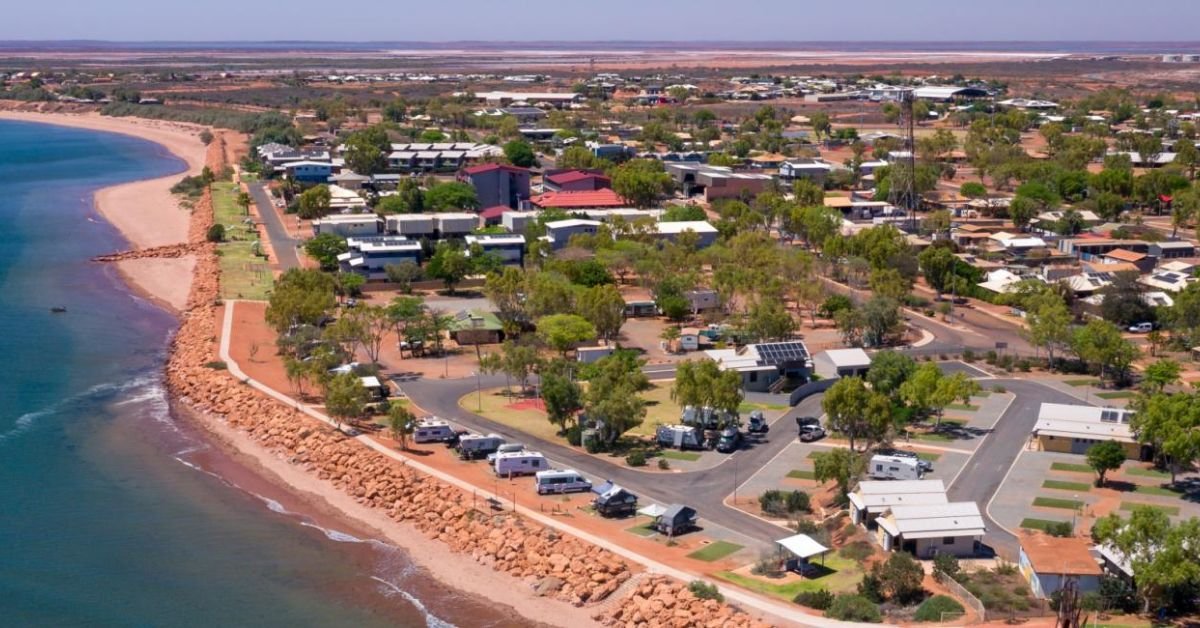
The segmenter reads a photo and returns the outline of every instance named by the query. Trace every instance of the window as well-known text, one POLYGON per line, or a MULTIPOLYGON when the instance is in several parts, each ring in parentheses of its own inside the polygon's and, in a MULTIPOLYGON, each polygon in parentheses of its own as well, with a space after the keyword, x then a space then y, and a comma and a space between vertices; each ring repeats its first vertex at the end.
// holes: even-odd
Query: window
POLYGON ((956 537, 945 537, 941 540, 943 545, 954 545, 956 542, 956 537))

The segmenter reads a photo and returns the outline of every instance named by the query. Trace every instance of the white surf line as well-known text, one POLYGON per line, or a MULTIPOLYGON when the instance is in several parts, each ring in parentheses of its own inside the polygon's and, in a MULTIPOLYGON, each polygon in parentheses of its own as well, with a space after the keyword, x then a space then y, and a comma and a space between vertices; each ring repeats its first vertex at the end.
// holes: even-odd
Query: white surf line
MULTIPOLYGON (((535 510, 497 496, 495 500, 503 506, 543 525, 572 535, 641 565, 651 572, 668 576, 685 583, 706 578, 700 574, 694 574, 667 565, 588 532, 575 528, 535 510)), ((845 622, 807 614, 790 607, 729 586, 718 586, 721 593, 728 599, 738 604, 794 622, 799 625, 820 628, 893 628, 885 624, 845 622)), ((228 372, 237 379, 285 405, 293 407, 315 419, 337 428, 337 424, 330 418, 309 408, 303 408, 295 400, 247 376, 232 358, 229 351, 236 300, 226 300, 219 353, 219 357, 226 363, 228 372)), ((490 494, 490 490, 475 486, 459 478, 405 456, 364 435, 351 438, 380 453, 437 479, 468 492, 490 494)))

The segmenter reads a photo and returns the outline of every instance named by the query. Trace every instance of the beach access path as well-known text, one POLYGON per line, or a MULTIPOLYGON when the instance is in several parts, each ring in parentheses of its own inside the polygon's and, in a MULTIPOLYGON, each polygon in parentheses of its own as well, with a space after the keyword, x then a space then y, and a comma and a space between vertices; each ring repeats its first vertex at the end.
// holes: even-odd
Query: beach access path
MULTIPOLYGON (((598 546, 645 567, 649 572, 666 575, 685 583, 700 578, 701 574, 693 574, 667 565, 608 540, 566 524, 537 511, 497 496, 497 501, 507 510, 512 510, 544 526, 556 529, 598 546)), ((886 625, 845 622, 805 613, 797 609, 736 588, 721 585, 720 590, 727 600, 747 609, 752 609, 795 625, 823 628, 866 628, 886 625)), ((338 425, 334 420, 287 395, 249 377, 232 358, 230 348, 236 300, 229 300, 224 303, 224 314, 218 355, 233 377, 272 398, 336 429, 338 425)), ((404 455, 364 434, 351 437, 370 449, 448 484, 470 492, 489 492, 488 487, 479 487, 404 455)))

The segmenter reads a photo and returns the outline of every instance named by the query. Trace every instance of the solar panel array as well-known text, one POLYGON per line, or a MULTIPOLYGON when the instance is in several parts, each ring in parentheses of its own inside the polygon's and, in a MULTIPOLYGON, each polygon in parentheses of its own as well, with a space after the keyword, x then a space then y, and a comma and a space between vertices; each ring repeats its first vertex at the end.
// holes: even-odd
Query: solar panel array
POLYGON ((767 365, 777 365, 787 363, 807 361, 809 355, 805 346, 802 342, 780 342, 759 344, 754 347, 760 357, 760 361, 767 365))

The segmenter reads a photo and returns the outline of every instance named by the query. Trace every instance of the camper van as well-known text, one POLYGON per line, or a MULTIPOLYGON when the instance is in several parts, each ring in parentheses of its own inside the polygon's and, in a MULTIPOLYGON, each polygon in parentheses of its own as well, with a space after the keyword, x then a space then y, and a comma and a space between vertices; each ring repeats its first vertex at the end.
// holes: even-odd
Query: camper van
POLYGON ((656 434, 656 441, 661 447, 675 448, 683 450, 690 449, 704 449, 704 439, 699 429, 695 427, 683 425, 665 425, 658 427, 656 434))
POLYGON ((455 437, 455 432, 447 422, 436 418, 419 420, 414 427, 413 439, 414 443, 445 442, 455 437))
POLYGON ((906 457, 894 456, 875 455, 870 459, 868 472, 871 478, 879 480, 919 480, 922 475, 921 467, 916 459, 906 457))
POLYGON ((505 442, 503 438, 495 434, 485 435, 469 434, 459 438, 457 449, 461 458, 465 460, 471 460, 485 458, 490 454, 496 452, 505 442))
POLYGON ((593 502, 593 506, 598 514, 604 517, 627 517, 636 514, 638 497, 627 490, 609 481, 593 490, 598 494, 593 502))
POLYGON ((525 446, 520 443, 505 443, 500 445, 496 452, 488 453, 486 458, 488 463, 494 465, 495 459, 499 454, 506 453, 520 452, 525 450, 525 446))
POLYGON ((497 476, 506 477, 535 474, 539 471, 550 470, 550 463, 541 453, 522 451, 497 455, 494 464, 494 469, 497 476))
POLYGON ((591 491, 592 484, 576 471, 568 469, 569 470, 556 470, 540 471, 535 474, 537 491, 539 495, 584 491, 591 491))

